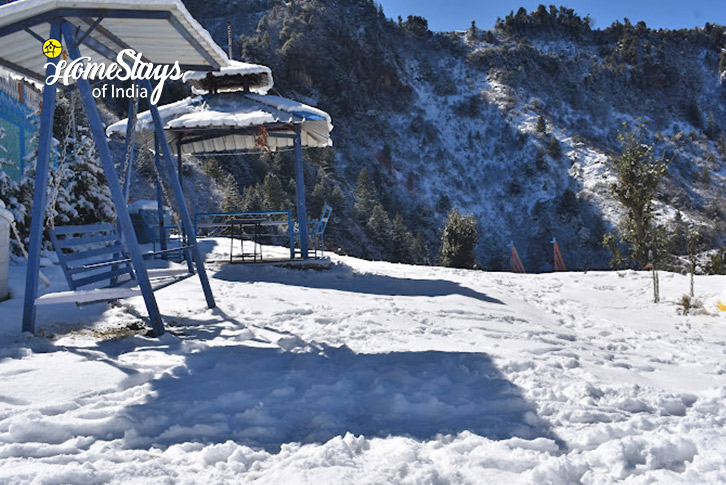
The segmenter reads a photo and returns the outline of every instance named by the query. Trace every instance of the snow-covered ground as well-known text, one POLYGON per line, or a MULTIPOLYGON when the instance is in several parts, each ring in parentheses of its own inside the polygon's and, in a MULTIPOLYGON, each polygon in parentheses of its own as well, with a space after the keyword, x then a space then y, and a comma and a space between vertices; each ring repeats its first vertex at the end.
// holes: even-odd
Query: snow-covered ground
MULTIPOLYGON (((139 296, 113 305, 39 307, 39 336, 19 335, 23 265, 11 267, 12 299, 0 305, 0 483, 271 483, 608 483, 625 478, 632 483, 714 483, 726 481, 726 323, 714 306, 726 277, 696 277, 696 287, 707 314, 679 316, 675 302, 689 289, 686 276, 665 273, 660 277, 664 303, 652 304, 649 273, 605 272, 522 275, 396 265, 332 256, 333 268, 323 271, 280 268, 269 265, 208 265, 218 309, 206 309, 197 278, 191 278, 156 293, 169 331, 160 339, 146 338, 139 326, 145 311, 139 296)), ((50 266, 44 272, 63 290, 59 268, 50 266)), ((214 250, 223 253, 224 240, 214 250)))

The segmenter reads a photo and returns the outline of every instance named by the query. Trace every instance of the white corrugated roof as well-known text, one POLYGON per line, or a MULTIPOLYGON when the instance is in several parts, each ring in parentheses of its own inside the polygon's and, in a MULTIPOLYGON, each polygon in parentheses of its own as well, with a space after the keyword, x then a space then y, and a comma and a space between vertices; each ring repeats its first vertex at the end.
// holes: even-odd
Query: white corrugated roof
POLYGON ((156 64, 172 64, 178 60, 183 69, 217 69, 228 65, 228 59, 225 53, 213 40, 209 34, 191 15, 179 0, 19 0, 0 7, 0 64, 21 74, 43 80, 47 58, 43 55, 40 41, 23 29, 22 24, 43 39, 48 39, 50 32, 50 19, 54 16, 61 16, 80 29, 81 36, 99 16, 105 16, 81 46, 81 55, 91 57, 93 62, 110 63, 98 50, 116 53, 129 47, 143 54, 145 59, 156 64))
MULTIPOLYGON (((251 150, 260 149, 257 128, 264 127, 270 132, 285 132, 292 134, 292 124, 300 124, 302 143, 304 147, 322 147, 331 146, 330 132, 333 128, 330 116, 322 110, 282 97, 239 92, 240 91, 187 98, 158 108, 171 148, 176 152, 176 139, 180 136, 201 138, 199 142, 182 146, 183 153, 196 153, 251 150), (204 135, 213 131, 219 135, 206 139, 204 135), (253 131, 244 132, 245 128, 253 131)), ((137 140, 148 147, 153 145, 153 123, 149 110, 138 114, 135 128, 138 134, 137 140)), ((293 147, 293 139, 270 136, 267 141, 268 148, 273 150, 293 147)), ((107 134, 125 136, 127 120, 122 120, 108 127, 107 134)))

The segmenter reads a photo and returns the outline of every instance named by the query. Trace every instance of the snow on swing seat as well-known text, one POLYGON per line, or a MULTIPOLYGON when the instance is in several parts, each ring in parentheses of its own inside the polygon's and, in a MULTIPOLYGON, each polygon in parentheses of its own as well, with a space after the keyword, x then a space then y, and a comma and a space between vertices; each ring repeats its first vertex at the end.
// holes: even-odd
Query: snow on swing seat
POLYGON ((36 306, 47 305, 52 305, 66 303, 87 304, 91 303, 111 301, 141 295, 141 291, 137 288, 97 288, 99 289, 69 291, 55 292, 42 295, 35 300, 36 306))
MULTIPOLYGON (((48 293, 40 296, 36 299, 35 304, 39 306, 46 305, 52 305, 66 303, 73 303, 80 305, 103 302, 108 302, 142 295, 140 289, 136 286, 134 287, 115 287, 99 288, 86 290, 64 291, 48 293)), ((171 267, 167 268, 162 268, 148 269, 147 272, 151 280, 152 284, 163 282, 153 289, 155 290, 166 286, 178 280, 168 281, 161 281, 167 278, 172 278, 192 275, 186 267, 171 267)))

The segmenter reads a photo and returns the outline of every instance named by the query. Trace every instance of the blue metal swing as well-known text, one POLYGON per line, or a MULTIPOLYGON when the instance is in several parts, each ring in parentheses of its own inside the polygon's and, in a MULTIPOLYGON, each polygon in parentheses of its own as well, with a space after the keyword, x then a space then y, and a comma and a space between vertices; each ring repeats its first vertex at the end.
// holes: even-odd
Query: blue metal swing
MULTIPOLYGON (((120 50, 130 48, 143 53, 146 60, 159 64, 171 64, 179 60, 183 70, 213 70, 227 64, 228 58, 177 0, 149 0, 143 3, 119 0, 105 8, 104 3, 66 0, 33 1, 33 9, 27 7, 27 1, 21 0, 0 7, 0 64, 22 75, 42 81, 44 85, 30 240, 22 330, 34 332, 37 305, 61 301, 90 302, 125 297, 140 293, 144 298, 153 331, 158 336, 165 332, 146 265, 133 228, 126 203, 127 197, 116 172, 101 118, 88 80, 81 78, 76 83, 107 180, 117 216, 116 234, 107 227, 94 227, 105 234, 89 237, 108 238, 112 248, 111 254, 124 254, 121 258, 70 267, 68 257, 64 261, 71 291, 54 300, 49 294, 38 297, 38 278, 49 169, 49 161, 57 85, 44 83, 46 79, 55 74, 59 57, 45 59, 37 42, 43 43, 48 39, 61 40, 71 60, 101 56, 113 62, 120 50), (90 274, 76 278, 75 276, 106 267, 112 268, 102 276, 111 280, 127 274, 135 278, 139 289, 116 288, 80 293, 77 288, 101 277, 90 274), (37 46, 38 56, 28 56, 28 45, 37 46), (116 241, 122 242, 120 252, 116 241)), ((195 271, 200 280, 208 307, 213 309, 215 302, 193 230, 191 219, 173 163, 172 153, 165 136, 157 107, 150 103, 149 108, 152 116, 167 177, 170 181, 183 228, 188 238, 187 260, 190 274, 195 271)), ((150 81, 144 80, 139 83, 151 94, 152 88, 150 81)), ((97 248, 97 256, 108 256, 107 249, 97 248)), ((157 155, 157 172, 162 169, 157 155)), ((74 233, 82 240, 86 235, 74 233)), ((55 238, 61 234, 56 227, 55 238)))

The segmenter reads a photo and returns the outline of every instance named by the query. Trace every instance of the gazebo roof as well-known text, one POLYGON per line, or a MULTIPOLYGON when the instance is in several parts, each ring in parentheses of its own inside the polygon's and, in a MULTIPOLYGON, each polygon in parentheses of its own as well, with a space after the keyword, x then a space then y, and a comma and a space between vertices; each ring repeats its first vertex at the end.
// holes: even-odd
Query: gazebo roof
MULTIPOLYGON (((259 150, 266 148, 274 151, 293 147, 294 125, 300 124, 302 147, 324 147, 333 145, 329 134, 333 127, 330 116, 322 110, 282 97, 234 91, 191 97, 160 107, 159 111, 167 138, 176 154, 178 141, 184 154, 259 150)), ((154 130, 150 111, 138 113, 135 128, 138 142, 148 147, 153 147, 154 130)), ((124 119, 107 127, 107 135, 125 136, 128 120, 124 119)))
POLYGON ((130 48, 142 53, 144 61, 156 64, 173 64, 178 60, 182 70, 215 70, 228 65, 227 55, 213 40, 209 34, 189 13, 180 0, 20 0, 0 6, 0 65, 25 76, 44 82, 46 57, 42 54, 41 43, 50 36, 50 23, 61 16, 79 29, 79 37, 89 32, 80 46, 81 55, 91 57, 94 63, 110 63, 119 51, 130 48))
POLYGON ((214 71, 188 71, 184 73, 182 81, 191 85, 193 94, 205 94, 211 92, 227 92, 245 90, 265 95, 274 85, 272 73, 269 67, 232 60, 229 60, 227 66, 214 71))

